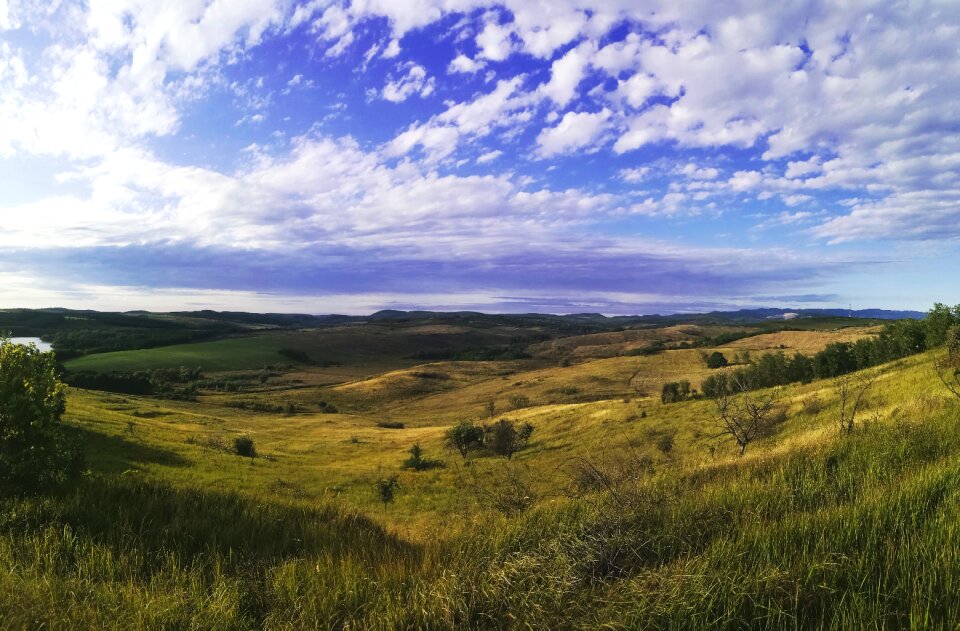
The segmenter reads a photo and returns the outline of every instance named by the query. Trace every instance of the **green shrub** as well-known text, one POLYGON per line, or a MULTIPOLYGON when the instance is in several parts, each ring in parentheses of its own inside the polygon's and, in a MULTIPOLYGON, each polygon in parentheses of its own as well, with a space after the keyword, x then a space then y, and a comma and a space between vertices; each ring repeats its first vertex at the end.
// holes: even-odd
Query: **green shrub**
POLYGON ((248 436, 235 437, 233 444, 234 448, 234 453, 238 456, 251 458, 255 458, 257 455, 253 439, 248 436))

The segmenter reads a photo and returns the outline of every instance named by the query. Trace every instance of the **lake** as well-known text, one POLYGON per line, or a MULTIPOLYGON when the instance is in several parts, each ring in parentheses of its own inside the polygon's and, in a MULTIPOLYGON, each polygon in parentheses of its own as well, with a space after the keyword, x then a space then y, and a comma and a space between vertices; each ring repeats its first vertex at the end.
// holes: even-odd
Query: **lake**
POLYGON ((51 343, 43 342, 40 338, 34 337, 14 337, 10 338, 12 343, 17 344, 27 345, 32 343, 35 344, 40 351, 45 352, 53 349, 51 343))

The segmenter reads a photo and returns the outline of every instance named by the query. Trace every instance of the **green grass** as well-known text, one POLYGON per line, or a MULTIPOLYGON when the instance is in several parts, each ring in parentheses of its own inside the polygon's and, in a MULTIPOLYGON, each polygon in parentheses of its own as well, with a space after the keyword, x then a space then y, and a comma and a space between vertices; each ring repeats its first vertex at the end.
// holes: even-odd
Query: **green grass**
POLYGON ((289 362, 277 353, 284 345, 285 334, 264 334, 207 342, 175 345, 148 349, 94 354, 67 361, 65 365, 72 371, 111 371, 132 372, 161 368, 192 367, 199 366, 208 371, 221 371, 255 369, 267 365, 289 362))
POLYGON ((339 385, 285 389, 269 385, 241 396, 304 405, 321 396, 354 408, 353 413, 284 415, 246 412, 222 405, 233 395, 207 395, 192 403, 71 390, 66 418, 86 439, 90 472, 76 487, 48 498, 0 497, 0 628, 420 629, 849 628, 956 627, 960 621, 960 489, 960 403, 946 395, 930 368, 930 354, 871 369, 878 380, 852 436, 842 436, 836 425, 838 402, 829 382, 789 386, 782 395, 786 421, 738 458, 731 442, 715 438, 716 424, 707 400, 662 406, 656 399, 629 397, 625 379, 640 367, 651 382, 702 373, 694 350, 649 357, 609 358, 564 368, 533 364, 446 362, 339 385), (471 456, 467 462, 441 447, 443 431, 458 418, 477 419, 490 396, 501 404, 514 392, 528 395, 533 405, 506 415, 535 425, 533 444, 508 465, 496 458, 471 456), (527 512, 509 518, 493 511, 472 486, 511 471, 529 486, 524 492, 540 500, 527 512), (607 490, 576 497, 569 492, 574 464, 585 460, 610 473, 639 471, 607 490), (424 473, 399 470, 414 441, 447 465, 424 473), (250 435, 262 457, 251 462, 211 447, 250 435), (393 473, 401 480, 395 505, 379 505, 372 482, 393 473), (403 430, 377 427, 385 419, 405 422, 403 430), (447 373, 421 384, 415 372, 447 373), (664 435, 673 437, 672 450, 657 447, 664 435), (608 397, 597 401, 570 401, 584 394, 608 397), (814 397, 822 403, 813 414, 803 410, 814 397))

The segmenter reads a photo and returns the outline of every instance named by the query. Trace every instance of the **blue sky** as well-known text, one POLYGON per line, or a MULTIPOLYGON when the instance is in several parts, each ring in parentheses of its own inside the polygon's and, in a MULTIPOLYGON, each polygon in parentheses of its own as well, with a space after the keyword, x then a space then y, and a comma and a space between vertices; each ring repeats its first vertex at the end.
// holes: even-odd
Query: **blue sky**
POLYGON ((935 301, 960 302, 955 270, 960 248, 960 5, 954 2, 806 2, 575 0, 309 0, 119 0, 80 2, 0 1, 0 306, 62 306, 103 309, 194 309, 362 313, 384 308, 627 313, 694 311, 754 306, 927 308, 935 301))

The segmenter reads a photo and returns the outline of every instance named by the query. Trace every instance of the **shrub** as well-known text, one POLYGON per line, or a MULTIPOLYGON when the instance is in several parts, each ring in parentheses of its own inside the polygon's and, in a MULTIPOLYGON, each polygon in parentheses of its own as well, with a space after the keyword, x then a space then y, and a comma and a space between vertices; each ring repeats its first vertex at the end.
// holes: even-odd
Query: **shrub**
POLYGON ((234 448, 234 453, 238 456, 254 459, 257 455, 253 439, 248 436, 235 437, 233 444, 234 448))
POLYGON ((656 446, 658 450, 665 454, 669 453, 673 450, 674 444, 674 436, 671 434, 666 434, 659 437, 656 442, 656 446))
POLYGON ((723 354, 717 351, 715 351, 706 357, 704 361, 707 368, 714 369, 718 369, 727 366, 729 362, 723 354))
POLYGON ((518 451, 527 444, 534 430, 534 425, 525 422, 519 429, 515 426, 514 422, 508 419, 502 419, 492 426, 485 428, 488 435, 484 442, 495 455, 506 456, 508 460, 518 451))
POLYGON ((448 448, 458 451, 465 460, 469 451, 483 446, 484 433, 482 428, 475 425, 469 421, 463 421, 458 424, 447 431, 445 435, 445 443, 448 448))
POLYGON ((388 429, 404 429, 406 425, 402 422, 385 421, 381 421, 377 423, 377 427, 388 429))
POLYGON ((417 471, 422 471, 430 469, 442 467, 443 463, 441 461, 428 459, 423 456, 423 451, 419 443, 416 443, 409 449, 410 457, 405 460, 402 466, 405 469, 409 469, 417 471))
POLYGON ((390 476, 380 478, 376 481, 375 486, 378 498, 384 505, 384 507, 393 502, 395 498, 395 492, 399 487, 398 477, 395 474, 390 476))
POLYGON ((61 421, 65 406, 64 385, 56 378, 56 360, 53 352, 42 353, 34 345, 26 346, 11 344, 7 339, 0 339, 0 486, 8 485, 25 490, 38 490, 58 485, 79 472, 83 465, 82 454, 77 443, 67 437, 61 421))
POLYGON ((513 395, 508 398, 508 401, 513 409, 518 409, 530 406, 530 400, 528 396, 521 394, 516 394, 518 395, 513 395))

